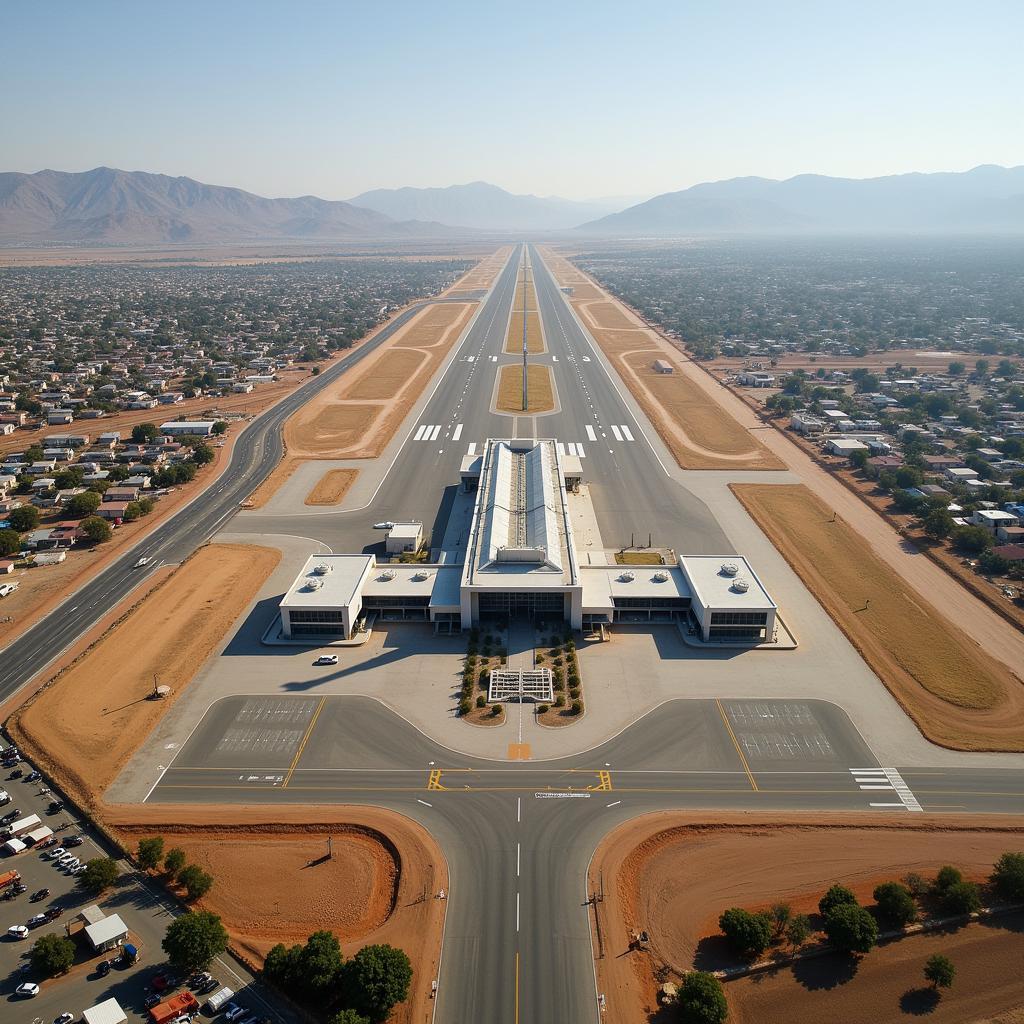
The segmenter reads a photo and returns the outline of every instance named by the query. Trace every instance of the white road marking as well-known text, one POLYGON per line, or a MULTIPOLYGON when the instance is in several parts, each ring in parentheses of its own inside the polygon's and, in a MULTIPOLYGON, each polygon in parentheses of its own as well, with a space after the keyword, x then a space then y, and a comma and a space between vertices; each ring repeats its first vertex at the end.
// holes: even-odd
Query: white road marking
POLYGON ((518 878, 520 875, 520 860, 521 848, 520 843, 517 843, 517 852, 516 873, 518 878))
POLYGON ((583 445, 579 443, 575 445, 576 449, 575 454, 581 459, 586 457, 583 445))
POLYGON ((623 801, 619 800, 608 804, 608 805, 605 806, 609 808, 619 805, 623 801))
POLYGON ((423 439, 423 435, 429 428, 425 425, 421 424, 414 436, 414 441, 419 441, 423 439))
POLYGON ((421 799, 417 798, 417 801, 425 806, 430 807, 432 808, 432 804, 429 803, 421 799))
POLYGON ((635 439, 627 425, 623 424, 621 428, 623 435, 627 441, 634 441, 635 439))
POLYGON ((434 425, 431 430, 429 436, 424 435, 424 440, 435 441, 440 433, 441 425, 434 425))
POLYGON ((622 441, 623 437, 621 432, 618 427, 619 426, 612 424, 611 428, 615 441, 622 441))
POLYGON ((587 424, 586 429, 588 440, 593 442, 597 440, 597 436, 593 426, 587 424))
POLYGON ((451 441, 457 441, 460 439, 463 429, 463 424, 459 423, 456 427, 452 434, 451 441))
POLYGON ((554 356, 553 354, 552 359, 555 362, 559 361, 557 356, 554 356))
POLYGON ((466 357, 466 361, 471 363, 475 361, 475 356, 470 355, 466 357))
POLYGON ((518 934, 520 927, 520 895, 517 891, 516 898, 516 930, 518 934))
POLYGON ((561 442, 557 442, 557 447, 559 455, 563 456, 566 455, 566 448, 565 444, 561 442))
POLYGON ((893 787, 907 809, 913 812, 922 812, 923 808, 899 773, 894 769, 885 769, 885 773, 893 787))
POLYGON ((492 355, 490 358, 492 362, 496 363, 497 361, 498 363, 498 356, 492 355))
POLYGON ((582 357, 582 361, 585 362, 590 362, 591 360, 589 356, 583 355, 582 357))
POLYGON ((517 823, 521 822, 521 797, 517 797, 517 823))
POLYGON ((477 443, 473 442, 468 445, 467 456, 475 456, 476 453, 477 443))

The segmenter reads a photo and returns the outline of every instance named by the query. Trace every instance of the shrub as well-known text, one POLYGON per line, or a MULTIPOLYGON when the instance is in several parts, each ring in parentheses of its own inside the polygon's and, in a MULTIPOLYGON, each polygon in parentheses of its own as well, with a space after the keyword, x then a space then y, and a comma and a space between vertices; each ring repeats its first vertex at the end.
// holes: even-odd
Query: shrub
POLYGON ((962 881, 963 877, 961 871, 955 867, 947 865, 941 868, 937 874, 933 887, 936 892, 940 894, 944 893, 949 887, 962 881))
POLYGON ((946 956, 939 954, 934 954, 925 962, 924 975, 934 988, 947 988, 952 984, 955 974, 955 968, 953 964, 946 956))
POLYGON ((818 905, 820 913, 824 916, 831 910, 843 904, 856 904, 856 898, 850 888, 837 884, 830 887, 820 900, 818 905))
POLYGON ((188 898, 193 901, 200 898, 208 892, 212 886, 214 880, 212 875, 204 871, 198 866, 193 864, 186 867, 179 873, 178 881, 186 890, 188 898))
POLYGON ((538 706, 537 710, 539 714, 544 714, 550 710, 550 705, 546 703, 543 703, 538 706))
POLYGON ((680 1019, 685 1024, 721 1024, 727 1019, 728 1009, 726 998, 721 982, 713 974, 695 971, 685 975, 680 984, 677 997, 680 1019))
POLYGON ((487 704, 487 700, 485 694, 479 694, 476 699, 476 708, 484 708, 487 704))
POLYGON ((943 906, 948 913, 956 915, 972 913, 980 909, 981 905, 980 889, 976 883, 965 881, 958 881, 948 886, 943 892, 941 897, 943 906))
POLYGON ((874 917, 865 909, 854 903, 841 903, 832 907, 824 916, 824 930, 831 944, 841 952, 866 953, 877 944, 878 927, 874 917))
POLYGON ((501 705, 496 703, 497 704, 492 705, 490 713, 491 717, 497 717, 501 715, 503 710, 501 705))
POLYGON ((555 701, 556 706, 560 708, 564 707, 566 703, 566 699, 564 693, 557 693, 555 701))
POLYGON ((569 691, 569 695, 571 699, 578 699, 580 696, 580 689, 577 687, 570 687, 569 691))
POLYGON ((460 699, 459 708, 459 713, 461 717, 467 715, 471 712, 472 708, 471 702, 466 698, 460 699))
POLYGON ((582 713, 583 708, 580 700, 577 699, 572 701, 571 708, 570 708, 572 715, 577 716, 582 713))
POLYGON ((810 937, 811 931, 810 919, 805 915, 801 914, 793 917, 789 922, 786 928, 786 937, 788 942, 794 946, 800 946, 810 937))
POLYGON ((753 914, 741 908, 729 908, 719 917, 719 926, 735 951, 744 956, 755 956, 761 954, 768 948, 772 936, 773 924, 771 916, 764 912, 753 914))
POLYGON ((914 872, 910 872, 903 877, 903 883, 914 897, 920 897, 926 895, 929 889, 927 881, 918 873, 914 872))
POLYGON ((995 865, 990 880, 995 890, 1003 899, 1016 902, 1024 900, 1024 853, 1018 852, 1008 852, 1001 855, 995 865))
POLYGON ((772 920, 774 932, 776 938, 781 937, 785 931, 792 918, 792 910, 790 904, 781 902, 772 905, 769 911, 772 920))
POLYGON ((905 886, 897 882, 885 882, 874 889, 873 896, 878 908, 879 915, 885 920, 897 926, 903 926, 914 921, 917 915, 916 905, 910 892, 905 886))

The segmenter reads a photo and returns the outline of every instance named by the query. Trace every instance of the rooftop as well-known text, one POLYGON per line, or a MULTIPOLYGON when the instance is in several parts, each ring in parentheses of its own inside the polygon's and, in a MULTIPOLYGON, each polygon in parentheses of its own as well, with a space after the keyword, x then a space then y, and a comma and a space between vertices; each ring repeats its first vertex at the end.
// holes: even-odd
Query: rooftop
POLYGON ((714 609, 761 609, 776 606, 745 558, 738 555, 723 555, 719 556, 680 556, 680 565, 687 578, 695 602, 714 609))
POLYGON ((318 607, 351 604, 359 590, 362 580, 371 571, 375 561, 372 555, 352 554, 323 554, 310 556, 280 604, 285 607, 318 607))

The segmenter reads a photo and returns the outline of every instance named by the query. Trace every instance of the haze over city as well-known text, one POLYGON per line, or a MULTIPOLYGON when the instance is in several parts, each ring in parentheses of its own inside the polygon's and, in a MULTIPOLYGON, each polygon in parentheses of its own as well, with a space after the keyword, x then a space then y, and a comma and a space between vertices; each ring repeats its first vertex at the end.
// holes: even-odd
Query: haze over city
POLYGON ((0 157, 0 770, 0 978, 8 1019, 58 1024, 885 1024, 918 1018, 941 1024, 1024 1022, 1024 133, 1024 10, 1019 3, 881 2, 434 2, 15 0, 0 15, 4 131, 0 157))

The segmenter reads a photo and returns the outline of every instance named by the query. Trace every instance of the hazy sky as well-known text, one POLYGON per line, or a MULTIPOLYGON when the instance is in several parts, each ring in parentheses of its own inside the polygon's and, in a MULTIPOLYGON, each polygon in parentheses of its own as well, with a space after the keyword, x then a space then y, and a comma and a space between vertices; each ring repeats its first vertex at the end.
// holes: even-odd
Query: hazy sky
POLYGON ((1024 164, 1024 1, 900 0, 585 2, 514 3, 374 0, 359 3, 239 0, 5 0, 0 15, 0 170, 85 169, 100 165, 156 171, 282 196, 308 193, 343 199, 373 187, 442 185, 484 179, 514 191, 571 196, 649 195, 702 181, 749 174, 782 177, 808 171, 858 177, 913 170, 961 170, 981 163, 1024 164))

